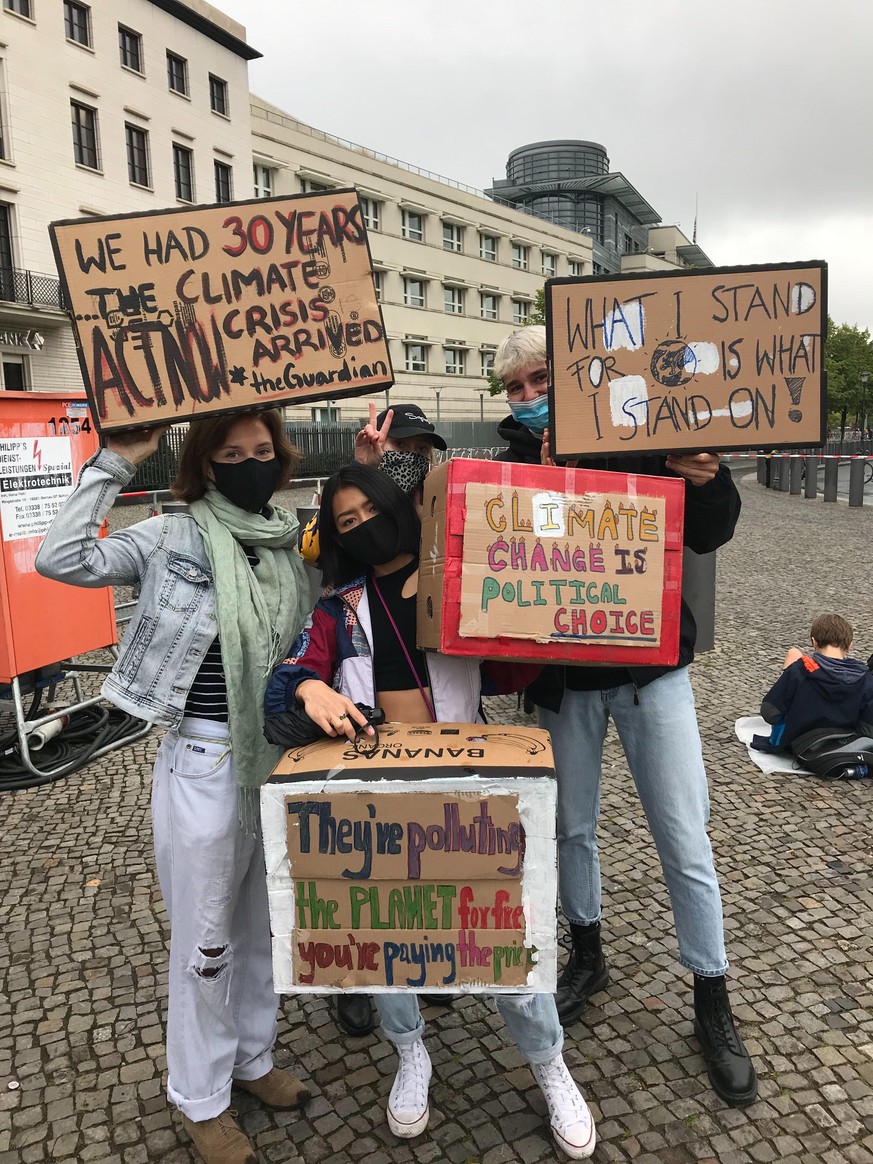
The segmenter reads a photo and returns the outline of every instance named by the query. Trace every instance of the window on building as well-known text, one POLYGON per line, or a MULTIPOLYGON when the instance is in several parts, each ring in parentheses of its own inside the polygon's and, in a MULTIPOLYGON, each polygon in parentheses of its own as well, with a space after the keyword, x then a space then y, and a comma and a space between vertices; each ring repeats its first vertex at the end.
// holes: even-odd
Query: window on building
POLYGON ((5 62, 0 56, 0 159, 10 160, 11 155, 7 116, 6 85, 5 62))
POLYGON ((480 245, 479 250, 481 258, 493 262, 497 260, 497 237, 488 234, 480 232, 479 239, 480 245))
POLYGON ((482 319, 495 320, 498 318, 498 296, 491 293, 481 293, 480 298, 480 314, 482 319))
POLYGON ((4 8, 28 19, 33 19, 32 6, 31 0, 4 0, 4 8))
POLYGON ((465 375, 465 353, 464 349, 451 347, 444 347, 445 359, 445 368, 446 374, 453 375, 465 375))
POLYGON ((71 101, 72 128, 74 149, 74 158, 77 164, 96 170, 100 169, 99 145, 96 109, 76 101, 71 101))
POLYGON ((373 270, 373 278, 376 300, 381 303, 383 298, 383 272, 379 270, 373 270))
POLYGON ((555 277, 557 270, 557 256, 551 252, 542 251, 542 274, 547 277, 555 277))
POLYGON ((15 286, 13 236, 11 214, 11 207, 5 203, 0 203, 0 300, 7 301, 16 301, 15 286))
POLYGON ((84 46, 91 47, 90 7, 75 0, 64 0, 65 35, 67 39, 84 46))
POLYGON ((584 263, 580 260, 568 259, 568 271, 570 277, 581 277, 584 273, 584 263))
POLYGON ((419 278, 403 277, 403 297, 404 305, 415 307, 425 307, 425 282, 419 278))
POLYGON ((602 275, 607 273, 606 267, 596 262, 593 262, 593 275, 602 275))
POLYGON ((482 348, 480 351, 480 365, 481 375, 486 378, 493 370, 495 354, 495 348, 482 348))
POLYGON ((214 160, 215 198, 216 202, 221 203, 226 203, 232 201, 232 170, 231 166, 223 162, 214 160))
POLYGON ((122 66, 141 74, 143 73, 142 38, 140 34, 120 24, 118 28, 120 59, 122 66))
POLYGON ((298 178, 300 182, 301 193, 320 193, 325 192, 331 189, 330 185, 302 177, 298 178))
POLYGON ((188 61, 184 58, 167 50, 167 62, 168 84, 169 90, 181 95, 188 96, 189 92, 188 73, 188 61))
POLYGON ((173 143, 173 158, 175 193, 177 199, 189 202, 194 202, 193 150, 175 143, 173 143))
POLYGON ((529 266, 529 247, 525 245, 516 243, 512 243, 511 259, 512 265, 515 269, 527 270, 529 266))
POLYGON ((229 117, 229 109, 228 86, 226 81, 210 73, 209 78, 209 86, 210 106, 212 111, 225 117, 229 117))
POLYGON ((126 123, 125 128, 129 182, 146 188, 151 186, 148 140, 148 133, 139 127, 126 123))
POLYGON ((405 353, 405 363, 406 371, 411 372, 427 372, 427 346, 423 344, 406 342, 404 345, 405 353))
POLYGON ((23 391, 29 388, 29 365, 27 357, 14 355, 10 353, 3 353, 1 371, 3 376, 0 385, 4 391, 23 391))
POLYGON ((401 213, 401 229, 402 237, 414 241, 423 241, 424 235, 424 225, 423 216, 419 213, 402 208, 401 213))
POLYGON ((512 320, 514 324, 523 325, 527 323, 530 316, 531 306, 529 301, 524 300, 512 299, 512 320))
POLYGON ((270 167, 255 163, 253 167, 253 189, 255 198, 267 198, 272 196, 274 172, 270 167))
POLYGON ((448 286, 444 286, 444 308, 445 312, 453 314, 464 314, 464 289, 460 287, 448 286))
POLYGON ((360 197, 361 212, 364 224, 368 231, 380 231, 381 227, 381 203, 369 197, 360 197))
POLYGON ((443 222, 443 249, 459 253, 462 251, 463 235, 463 228, 461 225, 447 222, 443 222))

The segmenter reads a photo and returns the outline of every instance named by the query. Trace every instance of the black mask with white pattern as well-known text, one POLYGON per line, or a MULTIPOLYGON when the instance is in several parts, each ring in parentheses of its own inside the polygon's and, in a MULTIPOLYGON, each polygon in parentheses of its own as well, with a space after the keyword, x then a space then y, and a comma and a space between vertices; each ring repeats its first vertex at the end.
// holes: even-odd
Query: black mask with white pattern
POLYGON ((385 451, 379 464, 379 469, 384 472, 397 484, 402 491, 408 495, 414 493, 422 483, 430 470, 431 464, 427 457, 417 452, 393 450, 385 451))

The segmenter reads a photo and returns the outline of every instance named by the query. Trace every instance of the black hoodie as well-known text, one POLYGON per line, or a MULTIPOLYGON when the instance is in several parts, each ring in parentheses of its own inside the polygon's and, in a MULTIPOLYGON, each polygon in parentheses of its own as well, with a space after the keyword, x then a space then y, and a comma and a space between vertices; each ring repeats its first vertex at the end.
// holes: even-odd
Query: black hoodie
POLYGON ((860 728, 863 734, 873 735, 873 675, 859 659, 835 658, 815 652, 812 656, 803 656, 785 669, 779 679, 764 698, 760 714, 769 723, 777 725, 770 737, 771 744, 787 750, 798 736, 817 728, 860 728))
MULTIPOLYGON (((560 710, 568 669, 573 671, 572 685, 593 690, 630 680, 639 689, 677 667, 687 666, 694 658, 696 627, 692 613, 683 598, 681 607, 679 659, 675 666, 645 666, 622 669, 586 667, 547 666, 526 692, 534 703, 556 712, 560 710)), ((740 513, 741 501, 728 468, 722 464, 712 481, 702 486, 687 486, 685 491, 684 546, 699 554, 712 552, 731 540, 740 513)), ((495 459, 515 463, 540 464, 542 440, 510 416, 498 424, 498 433, 510 446, 495 459)), ((666 457, 657 455, 581 459, 578 464, 580 468, 671 477, 679 476, 666 468, 666 457)))

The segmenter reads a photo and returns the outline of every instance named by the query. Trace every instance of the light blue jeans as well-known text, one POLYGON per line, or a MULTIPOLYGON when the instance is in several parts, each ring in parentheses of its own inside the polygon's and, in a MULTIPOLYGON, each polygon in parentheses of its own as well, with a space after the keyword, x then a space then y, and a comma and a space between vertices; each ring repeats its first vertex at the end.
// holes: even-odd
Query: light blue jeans
POLYGON ((560 903, 568 920, 583 925, 598 921, 601 913, 601 883, 596 834, 599 813, 603 746, 610 716, 615 723, 657 850, 671 899, 681 964, 699 975, 716 976, 727 972, 721 899, 706 828, 709 818, 709 798, 693 695, 686 668, 679 667, 638 690, 638 704, 634 703, 634 687, 630 683, 609 690, 565 691, 560 713, 538 708, 540 725, 550 732, 556 761, 558 796, 557 825, 560 903))
MULTIPOLYGON (((520 1054, 529 1064, 545 1064, 562 1052, 563 1033, 552 994, 533 994, 499 994, 493 996, 497 1007, 516 1043, 520 1054)), ((374 994, 382 1022, 382 1034, 397 1046, 409 1045, 422 1036, 425 1026, 420 1014, 418 999, 414 992, 374 994)))

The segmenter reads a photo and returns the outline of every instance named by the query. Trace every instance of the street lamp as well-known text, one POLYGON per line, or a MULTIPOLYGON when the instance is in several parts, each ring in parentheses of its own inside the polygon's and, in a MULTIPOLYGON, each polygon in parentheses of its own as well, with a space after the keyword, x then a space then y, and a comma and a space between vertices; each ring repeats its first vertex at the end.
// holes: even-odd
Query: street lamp
POLYGON ((441 418, 440 407, 440 398, 442 387, 434 387, 433 390, 435 392, 436 400, 436 423, 439 424, 441 418))
POLYGON ((477 389, 478 393, 480 397, 480 422, 484 422, 484 397, 486 393, 486 389, 477 389))
POLYGON ((866 399, 867 386, 869 375, 869 371, 861 371, 860 378, 862 388, 861 409, 862 418, 861 425, 861 432, 862 450, 865 440, 866 442, 867 424, 866 399))

